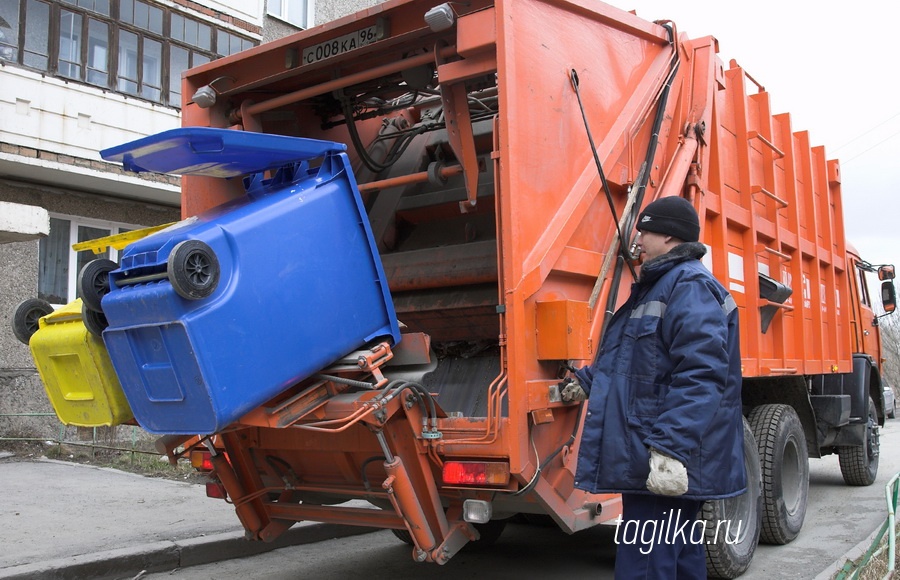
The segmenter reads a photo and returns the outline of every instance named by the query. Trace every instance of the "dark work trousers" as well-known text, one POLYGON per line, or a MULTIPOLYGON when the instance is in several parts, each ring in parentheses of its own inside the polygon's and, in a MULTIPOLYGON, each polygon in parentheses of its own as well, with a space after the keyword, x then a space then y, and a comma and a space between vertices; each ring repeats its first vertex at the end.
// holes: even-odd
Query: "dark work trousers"
POLYGON ((704 501, 656 495, 622 494, 623 512, 621 521, 617 523, 615 573, 616 580, 673 580, 698 579, 703 580, 707 578, 702 522, 695 523, 704 501))

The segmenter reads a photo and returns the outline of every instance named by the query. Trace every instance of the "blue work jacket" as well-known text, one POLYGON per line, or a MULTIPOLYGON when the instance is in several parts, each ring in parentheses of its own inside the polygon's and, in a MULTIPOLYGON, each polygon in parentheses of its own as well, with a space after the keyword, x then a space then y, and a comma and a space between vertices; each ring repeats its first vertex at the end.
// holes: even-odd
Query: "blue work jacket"
POLYGON ((646 488, 650 447, 681 461, 687 468, 689 483, 685 498, 704 500, 737 496, 746 488, 741 398, 741 368, 737 309, 732 297, 699 260, 707 250, 701 243, 683 243, 666 254, 645 263, 626 303, 612 316, 594 363, 575 372, 589 396, 579 451, 575 487, 589 492, 650 493, 646 488))

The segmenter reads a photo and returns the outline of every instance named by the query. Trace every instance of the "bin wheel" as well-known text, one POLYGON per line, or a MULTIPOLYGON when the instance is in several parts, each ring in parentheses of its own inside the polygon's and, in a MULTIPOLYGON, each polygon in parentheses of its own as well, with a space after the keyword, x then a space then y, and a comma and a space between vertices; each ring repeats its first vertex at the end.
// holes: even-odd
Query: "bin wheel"
POLYGON ((96 311, 89 308, 83 302, 82 309, 82 320, 87 330, 95 336, 102 339, 102 333, 109 325, 106 315, 101 312, 96 311))
POLYGON ((218 284, 220 272, 219 262, 211 248, 204 242, 197 240, 185 240, 175 246, 169 256, 168 261, 168 278, 174 289, 179 296, 188 300, 198 300, 209 296, 214 292, 218 284))
POLYGON ((77 281, 77 288, 85 306, 96 312, 102 312, 101 300, 110 290, 109 273, 119 267, 117 263, 108 259, 98 259, 87 263, 79 273, 77 281))
POLYGON ((42 317, 52 313, 54 309, 47 301, 35 298, 31 298, 20 303, 15 310, 12 320, 12 326, 15 337, 21 342, 28 345, 30 340, 33 335, 39 328, 39 321, 42 317))

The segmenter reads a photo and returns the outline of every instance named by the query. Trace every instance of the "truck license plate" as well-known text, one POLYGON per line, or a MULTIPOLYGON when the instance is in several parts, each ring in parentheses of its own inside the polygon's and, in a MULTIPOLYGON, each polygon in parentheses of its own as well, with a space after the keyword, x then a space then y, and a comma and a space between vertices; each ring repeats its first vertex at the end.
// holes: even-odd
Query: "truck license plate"
POLYGON ((377 24, 325 42, 320 43, 304 49, 302 55, 302 60, 303 64, 310 64, 342 54, 373 43, 379 39, 377 24))

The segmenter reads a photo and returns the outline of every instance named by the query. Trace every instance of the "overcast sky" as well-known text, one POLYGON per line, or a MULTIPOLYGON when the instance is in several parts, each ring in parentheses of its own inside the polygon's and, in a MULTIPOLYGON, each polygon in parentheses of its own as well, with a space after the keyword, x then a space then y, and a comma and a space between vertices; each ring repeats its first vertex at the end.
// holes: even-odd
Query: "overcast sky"
POLYGON ((719 55, 727 67, 732 58, 769 91, 773 113, 791 112, 793 130, 809 130, 812 145, 824 145, 828 159, 840 159, 847 238, 869 262, 900 264, 900 223, 897 218, 900 201, 900 39, 900 0, 860 0, 844 4, 805 0, 756 0, 736 6, 720 0, 606 0, 618 8, 635 11, 644 20, 668 19, 674 21, 679 32, 693 38, 710 35, 719 39, 719 55))

